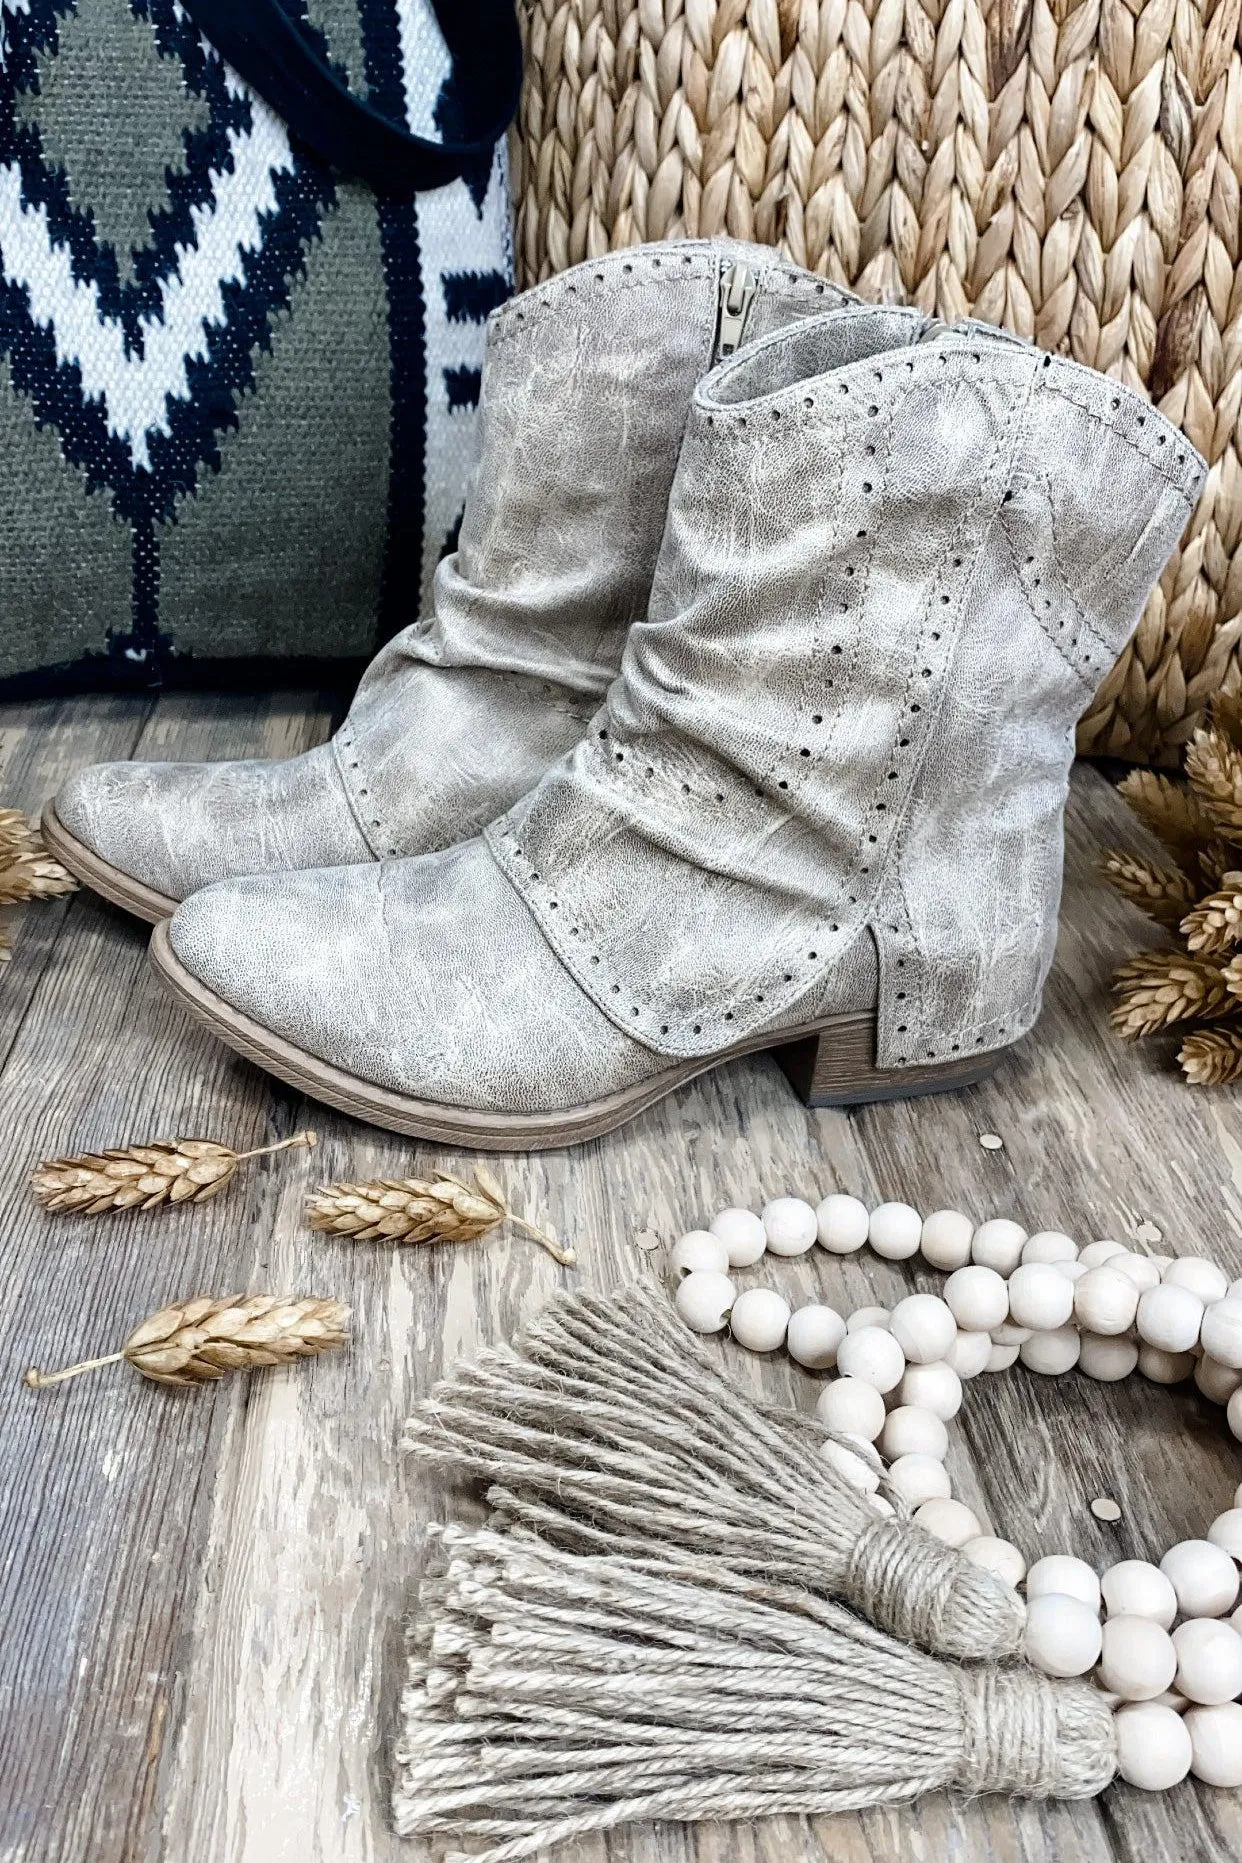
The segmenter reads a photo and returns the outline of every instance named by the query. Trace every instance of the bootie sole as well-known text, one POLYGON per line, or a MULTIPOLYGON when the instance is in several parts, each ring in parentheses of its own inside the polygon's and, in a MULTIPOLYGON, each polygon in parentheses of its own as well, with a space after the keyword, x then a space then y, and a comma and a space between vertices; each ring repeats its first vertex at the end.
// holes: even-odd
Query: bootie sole
POLYGON ((65 866, 73 876, 111 903, 151 924, 158 924, 175 913, 179 902, 153 889, 105 860, 66 829, 57 816, 51 800, 45 804, 41 820, 42 837, 49 852, 65 866))
POLYGON ((460 1147, 501 1151, 535 1151, 573 1146, 613 1131, 681 1086, 733 1059, 770 1049, 805 1102, 812 1107, 851 1105, 961 1088, 986 1077, 999 1063, 1005 1050, 959 1059, 952 1064, 884 1071, 874 1067, 875 1017, 873 1012, 841 1016, 772 1034, 757 1035, 715 1055, 677 1063, 638 1084, 578 1107, 531 1114, 496 1113, 428 1101, 399 1094, 350 1074, 295 1046, 237 1010, 196 978, 179 960, 171 945, 167 923, 160 922, 151 937, 150 956, 153 969, 189 1012, 235 1051, 298 1090, 353 1117, 396 1132, 460 1147))

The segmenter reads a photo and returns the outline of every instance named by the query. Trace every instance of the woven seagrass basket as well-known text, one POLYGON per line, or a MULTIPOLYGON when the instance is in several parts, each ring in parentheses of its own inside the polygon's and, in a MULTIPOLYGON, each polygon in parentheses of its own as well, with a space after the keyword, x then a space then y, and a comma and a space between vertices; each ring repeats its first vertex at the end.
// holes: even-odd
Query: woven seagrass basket
POLYGON ((1213 692, 1242 686, 1242 103, 1240 0, 664 0, 518 0, 527 46, 527 79, 513 142, 519 282, 527 285, 613 246, 722 231, 767 243, 870 298, 909 301, 949 319, 971 312, 1142 388, 1200 449, 1211 468, 1202 499, 1130 646, 1080 727, 1082 751, 1174 764, 1213 692))

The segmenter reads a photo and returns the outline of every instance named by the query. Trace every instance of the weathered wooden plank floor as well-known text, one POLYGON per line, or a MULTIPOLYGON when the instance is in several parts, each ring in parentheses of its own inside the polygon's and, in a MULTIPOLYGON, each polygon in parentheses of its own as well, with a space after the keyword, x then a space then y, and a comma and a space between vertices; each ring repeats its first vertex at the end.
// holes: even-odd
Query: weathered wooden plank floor
MULTIPOLYGON (((399 1618, 417 1577, 419 1528, 441 1506, 433 1486, 397 1461, 393 1447, 410 1404, 458 1354, 508 1334, 569 1273, 522 1241, 401 1253, 313 1239, 300 1223, 304 1193, 323 1176, 393 1175, 455 1162, 306 1104, 195 1031, 146 973, 143 929, 85 894, 13 915, 18 949, 0 984, 0 1493, 0 1860, 14 1863, 391 1863, 423 1853, 392 1838, 387 1821, 387 1740, 401 1669, 399 1618), (336 1293, 354 1304, 357 1340, 351 1354, 190 1394, 153 1388, 121 1367, 41 1395, 20 1384, 22 1370, 112 1349, 146 1311, 189 1292, 278 1287, 336 1293), (204 1208, 97 1220, 42 1217, 24 1187, 30 1165, 52 1152, 184 1132, 257 1145, 313 1122, 322 1148, 259 1166, 204 1208)), ((1203 1249, 1242 1271, 1242 1097, 1189 1092, 1156 1057, 1121 1050, 1106 1032, 1104 987, 1112 964, 1142 937, 1141 924, 1091 876, 1100 838, 1139 839, 1099 772, 1075 777, 1065 923, 1043 1023, 990 1083, 958 1096, 844 1113, 806 1113, 767 1059, 741 1064, 680 1094, 622 1133, 578 1151, 503 1162, 515 1203, 572 1237, 592 1283, 659 1270, 634 1238, 652 1232, 668 1241, 727 1202, 841 1189, 1128 1239, 1145 1219, 1180 1253, 1203 1249), (1000 1153, 979 1148, 983 1131, 1004 1136, 1000 1153)), ((1238 1482, 1237 1447, 1194 1392, 1014 1376, 974 1383, 952 1457, 958 1489, 1026 1548, 1075 1550, 1095 1559, 1156 1552, 1208 1523, 1238 1482), (1100 1526, 1087 1507, 1102 1492, 1123 1504, 1118 1527, 1100 1526)), ((1152 1800, 1122 1788, 1077 1809, 933 1800, 912 1811, 802 1824, 626 1831, 565 1853, 566 1863, 934 1858, 1216 1863, 1242 1855, 1241 1800, 1190 1785, 1152 1800)), ((36 809, 70 769, 104 756, 286 754, 327 734, 330 704, 304 693, 261 700, 80 701, 0 710, 0 802, 36 809)), ((904 1276, 871 1259, 838 1264, 818 1252, 770 1271, 787 1293, 855 1301, 898 1291, 904 1276)), ((808 1404, 815 1384, 788 1364, 732 1358, 740 1374, 773 1395, 808 1404)))

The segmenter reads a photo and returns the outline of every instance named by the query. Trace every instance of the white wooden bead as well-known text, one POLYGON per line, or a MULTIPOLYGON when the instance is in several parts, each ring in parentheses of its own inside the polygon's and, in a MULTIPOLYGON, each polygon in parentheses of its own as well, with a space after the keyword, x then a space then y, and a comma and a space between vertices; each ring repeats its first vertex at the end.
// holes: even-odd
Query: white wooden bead
POLYGON ((1022 1264, 1053 1264, 1077 1261, 1079 1252, 1077 1243, 1063 1232, 1051 1231, 1041 1231, 1030 1236, 1024 1245, 1021 1257, 1022 1264))
POLYGON ((1229 1370, 1242 1370, 1242 1298, 1227 1297, 1214 1302, 1205 1309, 1200 1336, 1204 1351, 1229 1370))
POLYGON ((1107 1265, 1115 1271, 1125 1274, 1139 1290, 1140 1294, 1161 1283, 1161 1270, 1151 1257, 1134 1252, 1127 1252, 1121 1255, 1112 1257, 1107 1265))
POLYGON ((737 1295, 732 1308, 729 1323, 731 1333, 736 1342, 745 1348, 757 1352, 772 1352, 784 1343, 791 1314, 789 1305, 775 1290, 754 1286, 737 1295))
POLYGON ((886 1330, 892 1314, 888 1308, 876 1305, 856 1309, 846 1320, 847 1332, 855 1332, 866 1327, 879 1327, 886 1330))
POLYGON ((892 1504, 883 1496, 877 1493, 866 1497, 869 1505, 877 1512, 888 1518, 895 1518, 896 1511, 892 1504))
POLYGON ((890 1484, 895 1492, 913 1509, 933 1498, 949 1498, 952 1490, 951 1480, 943 1462, 930 1455, 913 1454, 900 1457, 890 1465, 888 1475, 890 1484))
POLYGON ((944 1300, 932 1294, 916 1293, 899 1301, 892 1311, 889 1328, 909 1363, 929 1364, 944 1359, 956 1336, 957 1324, 953 1313, 944 1300))
POLYGON ((1242 1483, 1240 1483, 1235 1491, 1233 1505, 1236 1507, 1242 1507, 1242 1483))
POLYGON ((1065 1678, 1085 1675, 1094 1667, 1100 1656, 1102 1637, 1101 1626, 1096 1612, 1075 1597, 1057 1593, 1043 1593, 1029 1600, 1023 1641, 1025 1654, 1034 1667, 1051 1676, 1065 1678))
POLYGON ((880 1472, 872 1462, 846 1445, 828 1438, 821 1445, 821 1454, 846 1481, 851 1487, 864 1494, 870 1495, 875 1493, 880 1484, 880 1472))
POLYGON ((1119 1381, 1129 1376, 1137 1367, 1139 1352, 1137 1344, 1128 1338, 1106 1336, 1083 1330, 1080 1335, 1081 1342, 1078 1369, 1086 1375, 1103 1382, 1119 1381))
POLYGON ((1231 1615, 1228 1621, 1235 1630, 1242 1634, 1242 1606, 1239 1606, 1231 1615))
POLYGON ((937 1497, 923 1503, 913 1514, 912 1518, 915 1523, 944 1543, 960 1549, 969 1541, 982 1535, 982 1526, 974 1512, 959 1500, 937 1497))
POLYGON ((1195 1362, 1193 1352, 1171 1353, 1153 1345, 1143 1343, 1139 1348, 1138 1367, 1140 1374, 1157 1384, 1171 1386, 1181 1383, 1192 1375, 1195 1362))
POLYGON ((1161 1562, 1161 1569, 1170 1580, 1176 1592, 1181 1613, 1188 1618, 1218 1618, 1231 1612, 1239 1598, 1239 1572, 1234 1560, 1223 1548, 1205 1539, 1190 1539, 1178 1543, 1167 1552, 1161 1562))
POLYGON ((675 1244, 670 1255, 670 1269, 678 1282, 691 1272, 711 1272, 726 1273, 729 1267, 728 1248, 720 1238, 705 1230, 687 1232, 675 1244))
POLYGON ((1171 1581, 1157 1566, 1147 1561, 1132 1559, 1118 1562, 1106 1570, 1100 1581, 1103 1602, 1109 1617, 1122 1616, 1148 1619, 1168 1631, 1177 1616, 1177 1597, 1171 1581))
POLYGON ((1242 1441, 1242 1389, 1238 1389, 1230 1398, 1227 1407, 1227 1418, 1228 1426, 1232 1434, 1237 1440, 1242 1441))
POLYGON ((922 1219, 918 1211, 903 1203, 887 1202, 878 1206, 871 1214, 868 1236, 869 1245, 878 1256, 890 1260, 907 1260, 918 1252, 922 1233, 922 1219))
POLYGON ((1172 1634, 1178 1657, 1176 1688, 1192 1702, 1205 1705, 1216 1705, 1233 1700, 1242 1694, 1242 1637, 1232 1625, 1215 1618, 1193 1616, 1184 1621, 1172 1634))
POLYGON ((1080 1250, 1079 1258, 1089 1269, 1104 1265, 1114 1257, 1128 1253, 1124 1246, 1111 1239, 1103 1239, 1089 1243, 1080 1250))
POLYGON ((1026 1368, 1035 1373, 1047 1376, 1063 1376, 1075 1367, 1080 1356, 1081 1336, 1075 1328, 1066 1326, 1053 1331, 1037 1332, 1019 1348, 1019 1359, 1026 1368))
POLYGON ((1039 1331, 1055 1331, 1067 1325, 1074 1313, 1075 1287, 1051 1265, 1040 1263, 1021 1264, 1009 1278, 1008 1287, 1010 1316, 1014 1323, 1039 1331))
POLYGON ((765 1253, 766 1237, 761 1219, 751 1211, 730 1206, 718 1213, 709 1224, 710 1231, 724 1242, 728 1251, 729 1265, 735 1268, 753 1265, 765 1253))
POLYGON ((1228 1553, 1237 1562, 1242 1562, 1242 1507, 1235 1506, 1217 1516, 1208 1530, 1208 1539, 1228 1553))
POLYGON ((989 1373, 997 1373, 1008 1370, 1017 1362, 1020 1346, 993 1343, 984 1370, 989 1373))
POLYGON ((841 1377, 826 1386, 817 1400, 816 1415, 829 1430, 839 1433, 855 1434, 873 1443, 882 1431, 886 1415, 883 1397, 873 1386, 852 1378, 841 1377))
POLYGON ((1092 1567, 1083 1560, 1070 1555, 1048 1555, 1038 1560, 1031 1566, 1027 1576, 1026 1589, 1028 1600, 1043 1595, 1069 1596, 1085 1604, 1098 1615, 1101 1602, 1100 1580, 1092 1567))
POLYGON ((962 1384, 960 1378, 947 1363, 908 1367, 900 1387, 900 1403, 928 1409, 947 1423, 957 1415, 962 1403, 962 1384))
POLYGON ((1181 1287, 1195 1294, 1204 1305, 1224 1299, 1228 1294, 1229 1283, 1225 1274, 1213 1263, 1203 1258, 1191 1256, 1176 1259, 1165 1269, 1162 1277, 1164 1285, 1181 1287))
POLYGON ((931 1411, 903 1404, 888 1413, 880 1440, 880 1448, 890 1464, 900 1458, 914 1455, 931 1457, 943 1461, 948 1452, 948 1434, 945 1422, 931 1411))
POLYGON ((839 1345, 846 1332, 846 1320, 830 1306, 810 1303, 794 1311, 790 1319, 786 1342, 790 1356, 798 1363, 811 1370, 823 1370, 835 1367, 839 1345))
POLYGON ((977 1566, 992 1573, 1015 1589, 1021 1584, 1027 1569, 1026 1560, 1017 1546, 1005 1539, 989 1535, 982 1535, 965 1543, 961 1549, 965 1558, 977 1566))
POLYGON ((892 1391, 899 1385, 906 1369, 905 1357, 899 1344, 890 1332, 878 1326, 867 1326, 848 1333, 838 1348, 838 1368, 844 1376, 853 1377, 872 1385, 881 1393, 892 1391))
POLYGON ((983 1331, 959 1331, 945 1361, 963 1381, 976 1377, 985 1371, 993 1348, 993 1343, 988 1333, 983 1331))
POLYGON ((1212 1786, 1235 1789, 1242 1786, 1242 1704, 1229 1702, 1213 1706, 1195 1706, 1186 1713, 1185 1723, 1192 1746, 1192 1772, 1196 1778, 1212 1786))
POLYGON ((923 1221, 920 1242, 920 1253, 929 1265, 943 1272, 950 1273, 960 1268, 970 1261, 970 1249, 974 1226, 970 1219, 960 1212, 948 1210, 935 1211, 923 1221))
POLYGON ((816 1208, 818 1240, 825 1249, 834 1254, 843 1255, 855 1253, 866 1244, 870 1218, 866 1205, 852 1196, 835 1193, 824 1198, 816 1208))
POLYGON ((1177 1670, 1177 1651, 1166 1629, 1149 1619, 1136 1616, 1118 1615, 1110 1617, 1103 1627, 1099 1677, 1105 1688, 1127 1701, 1143 1701, 1155 1699, 1171 1687, 1177 1670))
POLYGON ((1061 1261, 1052 1264, 1060 1274, 1070 1281, 1075 1284, 1091 1270, 1080 1260, 1074 1261, 1061 1261))
POLYGON ((677 1287, 674 1298, 676 1310, 687 1325, 696 1333, 707 1334, 721 1331, 726 1324, 736 1296, 735 1285, 729 1277, 716 1271, 695 1271, 687 1275, 677 1287))
POLYGON ((1017 1223, 1008 1219, 991 1219, 977 1228, 972 1239, 971 1258, 975 1264, 990 1267, 1007 1278, 1019 1264, 1023 1248, 1028 1239, 1027 1232, 1017 1223))
POLYGON ((1081 1329, 1106 1336, 1115 1336, 1125 1333, 1134 1323, 1140 1302, 1139 1291, 1129 1278, 1109 1266, 1099 1265, 1090 1268, 1072 1287, 1074 1315, 1081 1329))
POLYGON ((1164 1692, 1155 1699, 1159 1704, 1170 1708, 1180 1715, 1184 1715, 1190 1705, 1186 1697, 1182 1695, 1175 1689, 1171 1689, 1164 1692))
POLYGON ((1137 1329, 1142 1341, 1168 1353, 1177 1354, 1192 1351, 1199 1341, 1204 1312, 1203 1302, 1191 1289, 1167 1282, 1142 1295, 1138 1304, 1137 1329))
POLYGON ((958 1326, 964 1330, 989 1332, 1008 1318, 1009 1310, 1008 1286, 1004 1278, 993 1269, 977 1265, 962 1267, 948 1277, 944 1289, 944 1298, 952 1313, 958 1326))
POLYGON ((1191 1737, 1181 1717, 1171 1708, 1152 1702, 1124 1706, 1118 1712, 1114 1721, 1119 1774, 1125 1782, 1136 1788, 1151 1791, 1169 1790, 1187 1777, 1192 1761, 1191 1737))
POLYGON ((995 1345, 1018 1348, 1032 1336, 1032 1328, 1018 1325, 1011 1321, 1007 1321, 992 1329, 990 1335, 995 1345))
POLYGON ((1242 1297, 1242 1276, 1231 1282, 1227 1292, 1227 1297, 1234 1298, 1242 1297))
POLYGON ((816 1241, 818 1228, 816 1210, 805 1200, 793 1197, 781 1197, 767 1203, 761 1214, 768 1249, 772 1254, 784 1257, 800 1256, 808 1251, 816 1241))
POLYGON ((1201 1394, 1209 1401, 1222 1406, 1226 1405, 1233 1394, 1242 1384, 1242 1371, 1222 1365, 1207 1353, 1195 1363, 1194 1381, 1201 1394))

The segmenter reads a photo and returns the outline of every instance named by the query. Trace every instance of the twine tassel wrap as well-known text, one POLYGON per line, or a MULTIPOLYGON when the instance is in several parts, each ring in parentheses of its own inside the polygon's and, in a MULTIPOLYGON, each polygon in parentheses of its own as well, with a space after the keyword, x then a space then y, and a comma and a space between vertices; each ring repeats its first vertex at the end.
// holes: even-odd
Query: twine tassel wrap
POLYGON ((556 1297, 513 1349, 501 1348, 455 1370, 419 1408, 407 1427, 406 1443, 424 1459, 462 1467, 495 1486, 501 1516, 570 1551, 667 1563, 696 1558, 696 1584, 720 1584, 720 1572, 763 1578, 772 1571, 812 1598, 841 1598, 883 1629, 943 1656, 992 1658, 1013 1654, 1021 1641, 1021 1607, 1011 1589, 904 1519, 883 1519, 821 1456, 822 1429, 760 1408, 729 1381, 657 1290, 637 1283, 604 1295, 586 1292, 556 1297))
POLYGON ((937 1789, 1079 1798, 1102 1790, 1116 1767, 1112 1712, 1089 1684, 1051 1682, 1020 1666, 965 1668, 926 1655, 876 1630, 840 1605, 818 1600, 812 1622, 796 1589, 716 1573, 714 1561, 691 1555, 650 1562, 578 1556, 521 1533, 449 1529, 440 1536, 443 1571, 425 1584, 411 1647, 393 1808, 398 1832, 484 1841, 471 1863, 507 1863, 560 1841, 634 1820, 748 1819, 775 1814, 824 1814, 900 1802, 937 1789))

